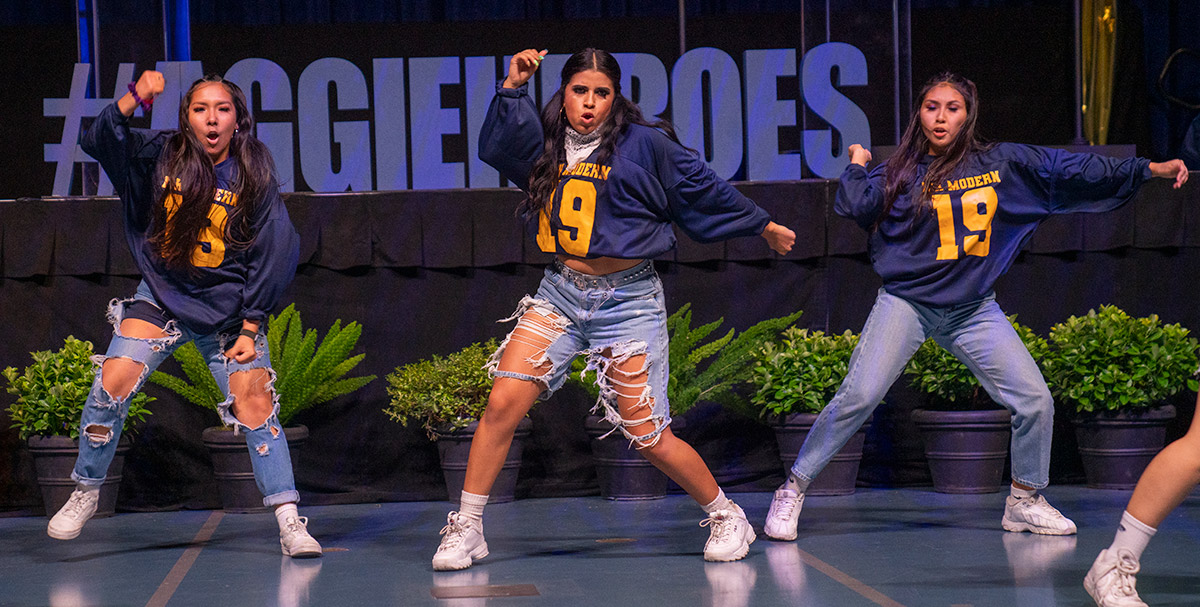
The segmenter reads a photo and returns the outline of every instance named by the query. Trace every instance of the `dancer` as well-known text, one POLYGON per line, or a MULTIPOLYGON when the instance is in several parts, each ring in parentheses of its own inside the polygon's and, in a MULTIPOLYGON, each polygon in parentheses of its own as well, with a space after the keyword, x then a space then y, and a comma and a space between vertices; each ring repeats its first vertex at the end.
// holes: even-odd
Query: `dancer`
POLYGON ((73 539, 95 512, 99 490, 113 457, 130 400, 151 372, 180 345, 194 340, 226 398, 218 407, 223 421, 244 433, 264 505, 274 507, 284 556, 319 557, 322 547, 306 532, 307 519, 298 515, 298 500, 287 443, 277 417, 278 405, 263 322, 293 278, 298 258, 298 238, 279 194, 270 151, 252 135, 253 121, 240 88, 214 74, 193 82, 179 107, 179 131, 160 132, 129 128, 128 119, 140 104, 147 109, 165 85, 162 73, 147 70, 130 88, 130 92, 102 111, 84 137, 83 149, 101 163, 123 202, 127 242, 143 278, 132 298, 112 301, 107 315, 113 326, 113 339, 103 357, 82 415, 80 450, 72 476, 78 485, 67 503, 48 523, 48 534, 55 539, 73 539))
POLYGON ((537 399, 561 387, 576 355, 584 354, 600 388, 599 408, 647 459, 674 480, 704 508, 711 533, 703 554, 707 561, 732 561, 744 557, 756 537, 741 508, 725 496, 698 453, 671 432, 667 393, 668 374, 666 316, 661 283, 650 260, 674 247, 673 222, 695 239, 705 241, 760 234, 779 255, 791 250, 794 232, 769 220, 768 214, 715 175, 698 155, 682 146, 669 123, 647 121, 636 106, 620 93, 620 67, 609 52, 588 48, 571 56, 562 69, 560 86, 539 114, 526 86, 547 51, 525 50, 513 55, 506 78, 500 82, 480 134, 480 157, 528 194, 520 209, 526 218, 537 221, 537 243, 542 250, 558 257, 546 271, 535 297, 524 297, 512 317, 518 323, 489 362, 494 384, 471 447, 459 512, 451 512, 432 565, 436 570, 460 570, 488 554, 481 518, 489 491, 503 463, 517 425, 537 399))
POLYGON ((920 345, 930 337, 961 361, 975 374, 992 399, 1012 412, 1012 486, 1000 525, 1008 531, 1056 535, 1075 534, 1076 527, 1037 492, 1048 485, 1053 415, 1052 398, 1039 369, 994 298, 993 287, 1042 220, 1055 213, 1108 211, 1122 205, 1151 177, 1173 178, 1177 188, 1187 180, 1187 169, 1179 159, 1157 164, 1138 158, 1123 160, 1009 143, 983 144, 975 133, 979 101, 973 82, 948 72, 931 79, 920 92, 909 124, 895 155, 869 173, 865 167, 872 154, 857 143, 849 147, 851 163, 843 173, 835 204, 836 213, 854 220, 868 232, 872 262, 884 281, 851 359, 846 378, 809 433, 784 484, 774 494, 764 529, 769 538, 795 540, 798 518, 807 486, 875 409, 920 345))
MULTIPOLYGON (((1186 434, 1163 449, 1149 464, 1139 480, 1120 521, 1112 544, 1098 555, 1084 580, 1084 587, 1100 607, 1145 607, 1136 590, 1136 575, 1140 569, 1140 557, 1166 516, 1183 501, 1200 482, 1200 415, 1195 415, 1186 434)), ((1200 398, 1197 403, 1200 411, 1200 398)))

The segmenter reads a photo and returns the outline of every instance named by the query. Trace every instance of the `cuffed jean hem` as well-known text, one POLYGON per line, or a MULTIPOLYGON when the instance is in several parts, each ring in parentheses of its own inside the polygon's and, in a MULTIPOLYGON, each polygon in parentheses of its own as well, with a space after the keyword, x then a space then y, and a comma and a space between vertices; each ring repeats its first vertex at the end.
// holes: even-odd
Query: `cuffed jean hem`
POLYGON ((272 507, 288 503, 297 503, 301 500, 298 491, 294 490, 288 490, 264 497, 263 502, 264 506, 268 507, 272 507))
POLYGON ((105 481, 107 477, 102 477, 98 479, 80 476, 77 472, 73 471, 71 474, 71 478, 79 485, 86 486, 101 486, 105 481))
POLYGON ((790 475, 794 476, 798 479, 806 483, 812 483, 814 479, 801 472, 797 469, 793 467, 789 471, 790 475))

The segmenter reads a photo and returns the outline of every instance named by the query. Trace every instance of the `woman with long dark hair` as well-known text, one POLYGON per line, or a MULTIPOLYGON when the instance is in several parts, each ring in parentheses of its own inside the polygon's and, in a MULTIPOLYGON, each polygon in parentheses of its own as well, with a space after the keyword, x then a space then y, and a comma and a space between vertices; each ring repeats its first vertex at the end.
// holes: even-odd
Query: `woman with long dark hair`
POLYGON ((1008 268, 1041 221, 1056 213, 1109 211, 1123 204, 1151 177, 1173 178, 1177 188, 1187 180, 1187 169, 1179 159, 1157 164, 1138 158, 1122 160, 1012 143, 984 144, 977 135, 978 98, 975 84, 959 75, 945 73, 932 78, 920 92, 909 125, 894 156, 870 172, 865 168, 872 155, 859 144, 849 146, 851 163, 842 174, 834 210, 868 230, 872 263, 884 281, 852 356, 845 381, 810 430, 785 483, 775 493, 764 530, 770 538, 794 540, 806 487, 872 413, 923 341, 932 338, 967 366, 994 401, 1012 411, 1012 482, 1001 524, 1006 531, 1056 535, 1074 534, 1077 526, 1049 504, 1037 491, 1047 486, 1053 418, 1052 398, 1038 367, 994 298, 993 284, 1008 268))
POLYGON ((190 86, 179 107, 179 130, 161 132, 130 128, 127 121, 140 104, 147 109, 165 87, 162 73, 147 71, 129 87, 130 92, 102 111, 83 138, 83 149, 101 163, 123 202, 127 243, 143 278, 132 298, 112 301, 108 314, 114 336, 100 364, 82 416, 79 454, 72 476, 78 485, 67 503, 48 523, 49 536, 65 540, 75 538, 96 509, 98 492, 114 454, 131 398, 152 371, 178 347, 194 340, 226 398, 219 406, 222 421, 245 433, 255 477, 266 506, 275 508, 283 554, 295 557, 320 556, 322 547, 306 532, 307 519, 298 515, 296 491, 287 443, 277 417, 278 402, 263 323, 293 278, 298 260, 298 238, 279 193, 270 152, 252 133, 254 124, 241 89, 217 75, 206 76, 190 86))
POLYGON ((584 354, 596 379, 605 416, 652 463, 680 485, 708 514, 710 536, 703 555, 712 562, 744 558, 755 535, 741 508, 726 497, 698 453, 672 433, 667 398, 668 373, 666 315, 661 283, 650 260, 674 247, 673 223, 701 242, 760 234, 779 255, 791 250, 794 232, 770 221, 768 214, 716 176, 696 154, 681 145, 668 122, 645 120, 638 107, 620 93, 620 68, 611 54, 592 48, 571 55, 561 71, 561 83, 539 114, 526 86, 546 53, 528 49, 513 55, 481 130, 479 156, 528 194, 519 211, 536 227, 540 250, 557 255, 534 296, 524 298, 511 318, 518 322, 489 363, 495 383, 473 439, 459 511, 450 513, 432 566, 438 570, 462 569, 488 554, 482 523, 483 507, 510 445, 517 425, 537 399, 561 387, 576 355, 584 354))

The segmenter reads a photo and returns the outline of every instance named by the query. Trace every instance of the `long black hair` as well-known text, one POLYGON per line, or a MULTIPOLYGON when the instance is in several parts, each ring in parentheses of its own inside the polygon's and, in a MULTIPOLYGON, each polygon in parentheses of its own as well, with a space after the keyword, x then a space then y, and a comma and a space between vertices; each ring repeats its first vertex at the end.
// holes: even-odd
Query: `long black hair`
POLYGON ((917 169, 925 155, 929 153, 929 140, 922 129, 920 113, 928 93, 938 86, 947 85, 955 89, 964 98, 966 117, 956 136, 943 153, 932 161, 921 182, 917 201, 923 208, 929 202, 936 187, 958 169, 969 155, 986 149, 990 146, 977 134, 978 96, 976 85, 970 80, 952 72, 943 72, 930 79, 921 90, 917 97, 908 126, 895 153, 887 160, 885 186, 885 205, 875 225, 886 218, 898 197, 908 192, 915 186, 917 169))
POLYGON ((564 90, 576 73, 595 69, 608 77, 613 84, 613 98, 609 116, 598 128, 600 135, 598 163, 604 164, 615 154, 618 138, 632 123, 659 128, 675 142, 680 143, 672 125, 666 120, 647 120, 637 105, 621 94, 621 73, 619 64, 611 54, 601 49, 587 48, 571 55, 562 68, 560 87, 542 108, 541 117, 544 136, 543 152, 535 162, 530 175, 528 195, 518 209, 519 214, 529 217, 550 206, 559 181, 561 168, 565 163, 565 150, 564 133, 569 127, 563 108, 564 90))
POLYGON ((275 182, 275 168, 269 149, 253 135, 254 122, 241 89, 236 85, 215 74, 209 74, 191 84, 179 107, 179 130, 168 139, 157 167, 158 184, 166 183, 154 212, 149 241, 159 249, 169 268, 194 272, 192 257, 199 243, 200 232, 210 225, 209 215, 217 186, 213 161, 199 141, 199 134, 193 133, 188 120, 188 112, 195 91, 202 86, 214 83, 222 85, 232 98, 235 111, 236 130, 229 144, 229 156, 238 163, 237 178, 231 189, 237 196, 237 203, 228 213, 223 229, 226 249, 244 250, 254 242, 253 221, 266 192, 275 182), (178 206, 173 213, 168 213, 167 202, 170 196, 177 196, 178 206))

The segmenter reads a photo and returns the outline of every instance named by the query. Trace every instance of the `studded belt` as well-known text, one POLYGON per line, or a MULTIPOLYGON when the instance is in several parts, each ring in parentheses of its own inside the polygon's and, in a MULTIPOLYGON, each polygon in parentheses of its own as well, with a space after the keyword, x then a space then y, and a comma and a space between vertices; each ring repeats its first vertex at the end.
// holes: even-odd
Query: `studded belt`
POLYGON ((625 270, 603 275, 593 275, 577 271, 568 267, 559 260, 555 259, 550 269, 580 290, 603 288, 612 288, 640 280, 654 273, 653 263, 649 260, 644 260, 639 264, 625 270))

